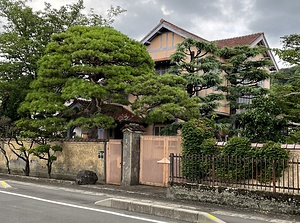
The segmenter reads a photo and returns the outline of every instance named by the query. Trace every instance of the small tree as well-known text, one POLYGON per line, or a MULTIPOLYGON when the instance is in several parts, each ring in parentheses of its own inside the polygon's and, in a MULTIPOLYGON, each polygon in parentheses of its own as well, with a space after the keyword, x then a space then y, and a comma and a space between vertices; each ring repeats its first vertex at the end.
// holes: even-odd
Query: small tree
POLYGON ((51 176, 52 166, 53 162, 57 160, 57 157, 54 155, 58 152, 62 152, 62 147, 57 145, 43 144, 31 149, 30 152, 31 153, 36 156, 42 160, 45 160, 47 163, 48 177, 51 178, 51 176))
POLYGON ((7 143, 10 149, 17 157, 25 162, 25 166, 23 170, 23 172, 25 176, 29 176, 30 172, 30 158, 31 152, 30 152, 34 145, 34 141, 32 141, 26 142, 26 141, 22 139, 18 139, 18 137, 16 136, 10 137, 7 143))
POLYGON ((0 151, 3 155, 6 161, 6 163, 7 173, 9 174, 11 173, 10 168, 10 162, 9 158, 7 154, 7 149, 6 151, 5 145, 7 144, 7 140, 10 136, 12 131, 12 124, 10 119, 4 116, 1 116, 0 119, 0 151))
POLYGON ((24 173, 27 177, 30 173, 30 154, 31 154, 29 150, 33 147, 33 142, 26 142, 22 139, 19 138, 19 133, 16 127, 12 121, 9 118, 2 116, 0 118, 0 138, 1 142, 0 149, 1 152, 4 156, 6 160, 6 164, 7 170, 9 174, 11 173, 10 166, 10 161, 7 152, 8 149, 20 159, 24 161, 25 162, 25 166, 23 170, 24 173))

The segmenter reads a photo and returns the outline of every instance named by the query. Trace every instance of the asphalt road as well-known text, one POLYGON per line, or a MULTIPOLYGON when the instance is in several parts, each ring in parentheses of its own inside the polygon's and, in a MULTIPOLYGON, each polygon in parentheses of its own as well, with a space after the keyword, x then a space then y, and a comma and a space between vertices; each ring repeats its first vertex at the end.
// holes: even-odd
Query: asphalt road
MULTIPOLYGON (((121 194, 105 193, 100 193, 87 187, 82 187, 75 185, 57 184, 35 181, 31 181, 4 179, 0 177, 0 181, 5 180, 12 188, 0 188, 0 222, 11 223, 54 223, 77 223, 110 222, 135 223, 148 222, 163 223, 180 222, 165 218, 161 218, 153 216, 139 214, 120 210, 116 210, 95 205, 96 201, 108 199, 117 196, 121 194)), ((300 222, 289 216, 282 216, 266 215, 262 215, 255 213, 248 213, 236 211, 224 210, 216 208, 210 208, 206 211, 228 223, 293 223, 300 222)))
POLYGON ((168 219, 151 216, 147 216, 139 214, 117 210, 107 209, 94 205, 95 202, 100 200, 109 198, 110 197, 104 194, 79 190, 57 187, 12 181, 8 180, 7 182, 12 188, 0 189, 0 222, 11 223, 62 223, 91 223, 95 222, 100 223, 114 223, 118 222, 127 223, 140 223, 149 222, 160 223, 177 222, 172 220, 168 219))

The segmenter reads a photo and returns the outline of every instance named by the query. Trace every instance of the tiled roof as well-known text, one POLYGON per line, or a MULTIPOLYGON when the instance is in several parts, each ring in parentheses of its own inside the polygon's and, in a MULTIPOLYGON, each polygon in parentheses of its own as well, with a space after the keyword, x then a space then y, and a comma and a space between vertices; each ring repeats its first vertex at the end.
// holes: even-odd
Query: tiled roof
POLYGON ((218 40, 212 41, 216 43, 219 48, 221 48, 225 46, 230 47, 239 46, 250 45, 254 42, 260 37, 265 34, 263 33, 257 33, 253 34, 242 36, 231 38, 218 40))
MULTIPOLYGON (((159 24, 144 37, 141 41, 142 43, 147 44, 145 45, 150 44, 151 40, 161 33, 160 32, 164 30, 165 29, 169 30, 183 37, 184 38, 192 38, 200 41, 215 42, 218 48, 221 48, 225 46, 229 47, 242 46, 248 45, 252 47, 256 46, 261 40, 264 46, 268 48, 269 47, 263 32, 236 37, 211 41, 206 40, 201 37, 187 31, 163 19, 161 19, 159 24)), ((273 63, 276 68, 276 70, 278 70, 278 66, 277 65, 274 57, 270 51, 268 51, 268 53, 273 63)), ((161 59, 159 60, 168 60, 168 58, 164 59, 159 58, 161 59)))
MULTIPOLYGON (((151 41, 158 33, 161 29, 166 28, 164 29, 169 29, 174 32, 175 32, 185 38, 190 38, 195 39, 201 41, 209 41, 201 37, 179 27, 163 19, 161 19, 159 24, 147 34, 141 42, 146 43, 147 41, 151 41)), ((242 36, 224 39, 212 41, 210 42, 215 42, 219 48, 221 48, 225 46, 230 47, 247 45, 251 45, 253 43, 259 38, 265 34, 261 32, 262 33, 258 33, 242 36)))
POLYGON ((143 120, 142 119, 121 105, 111 104, 105 104, 101 106, 102 110, 103 113, 114 118, 114 120, 121 122, 130 122, 139 123, 143 120))
POLYGON ((165 24, 170 27, 171 27, 179 33, 183 34, 183 36, 184 36, 195 39, 202 41, 209 41, 205 39, 192 33, 185 30, 167 21, 163 19, 161 19, 160 22, 161 24, 165 24))
POLYGON ((169 29, 178 34, 186 38, 192 38, 201 41, 209 41, 202 38, 175 25, 163 19, 161 19, 159 24, 146 35, 141 41, 143 43, 147 43, 145 42, 150 41, 158 34, 157 31, 159 31, 165 28, 165 29, 169 29))
MULTIPOLYGON (((113 118, 114 118, 115 121, 122 122, 126 122, 141 123, 142 121, 142 119, 138 116, 121 105, 117 104, 104 104, 100 106, 101 112, 102 113, 113 118)), ((89 102, 89 101, 78 99, 72 103, 73 104, 69 106, 70 108, 74 107, 74 105, 78 103, 79 105, 83 106, 87 106, 89 102)))

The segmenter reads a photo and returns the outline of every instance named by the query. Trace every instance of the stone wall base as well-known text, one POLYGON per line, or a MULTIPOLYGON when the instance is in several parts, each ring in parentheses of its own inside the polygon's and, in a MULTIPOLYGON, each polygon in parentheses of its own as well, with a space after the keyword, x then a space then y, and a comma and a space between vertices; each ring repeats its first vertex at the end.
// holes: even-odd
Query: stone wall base
POLYGON ((238 188, 216 187, 194 184, 174 184, 169 186, 167 195, 169 198, 186 200, 197 201, 204 203, 206 202, 214 204, 229 205, 234 207, 245 208, 248 210, 251 210, 261 212, 280 213, 298 215, 300 214, 300 194, 280 193, 276 193, 268 191, 249 190, 245 189, 238 188))

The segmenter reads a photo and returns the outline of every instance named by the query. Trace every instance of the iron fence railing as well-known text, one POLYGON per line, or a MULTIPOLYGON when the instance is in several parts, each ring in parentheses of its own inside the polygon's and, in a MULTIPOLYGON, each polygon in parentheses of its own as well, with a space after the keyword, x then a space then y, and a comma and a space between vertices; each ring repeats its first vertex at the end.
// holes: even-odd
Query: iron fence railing
POLYGON ((222 186, 243 188, 259 190, 267 190, 275 192, 285 192, 300 193, 300 160, 296 157, 287 160, 254 158, 232 157, 209 156, 201 155, 194 155, 186 156, 170 153, 170 166, 169 170, 170 174, 169 181, 171 184, 176 183, 195 183, 214 186, 222 186))

